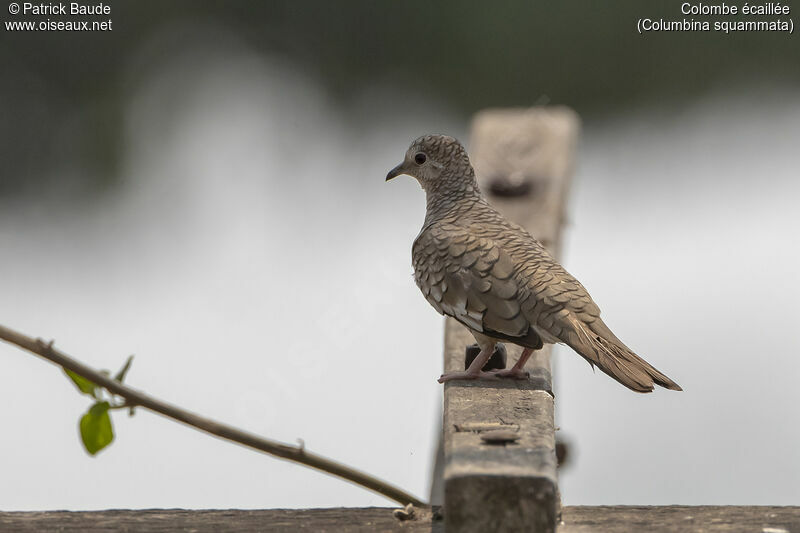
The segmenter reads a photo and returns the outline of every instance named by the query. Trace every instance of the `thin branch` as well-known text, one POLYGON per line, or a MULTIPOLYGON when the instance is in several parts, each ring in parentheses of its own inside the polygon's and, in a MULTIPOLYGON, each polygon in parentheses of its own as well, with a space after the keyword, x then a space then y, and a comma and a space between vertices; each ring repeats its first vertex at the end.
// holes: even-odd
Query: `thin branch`
POLYGON ((428 507, 425 503, 401 489, 372 476, 306 450, 304 444, 295 446, 267 439, 222 423, 203 417, 145 394, 111 378, 72 358, 53 347, 53 343, 29 337, 0 325, 0 339, 9 342, 48 360, 83 377, 125 399, 126 404, 147 409, 210 434, 287 460, 296 462, 346 480, 382 495, 403 505, 410 503, 420 507, 428 507))

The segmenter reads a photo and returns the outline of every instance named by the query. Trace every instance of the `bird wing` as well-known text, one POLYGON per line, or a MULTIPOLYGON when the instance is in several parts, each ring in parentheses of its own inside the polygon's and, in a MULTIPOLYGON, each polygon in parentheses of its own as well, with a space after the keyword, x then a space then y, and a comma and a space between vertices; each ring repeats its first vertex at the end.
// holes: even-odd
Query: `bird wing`
POLYGON ((517 265, 517 277, 521 286, 518 297, 521 301, 524 314, 546 340, 556 340, 567 344, 594 366, 634 391, 641 392, 651 392, 655 384, 674 390, 682 390, 676 383, 637 355, 616 337, 600 317, 600 311, 585 288, 554 259, 541 244, 520 227, 515 227, 516 231, 503 233, 509 236, 503 243, 517 265))
POLYGON ((451 224, 437 224, 423 230, 413 244, 413 262, 416 282, 430 304, 440 313, 454 318, 466 326, 487 336, 505 339, 526 346, 541 347, 541 341, 533 329, 521 306, 519 285, 515 276, 514 260, 491 238, 479 236, 461 227, 451 224))
POLYGON ((599 319, 600 310, 582 284, 565 270, 540 243, 519 227, 524 233, 515 233, 516 239, 506 246, 518 266, 517 276, 523 288, 521 295, 523 309, 531 322, 562 342, 568 341, 563 334, 576 320, 588 325, 599 319))
POLYGON ((542 341, 566 343, 591 364, 629 388, 639 392, 650 392, 656 384, 679 391, 679 386, 624 345, 600 319, 600 311, 585 288, 554 259, 543 246, 522 228, 515 226, 501 233, 490 233, 486 224, 479 227, 464 227, 446 223, 439 223, 424 229, 413 244, 413 260, 416 282, 428 301, 438 312, 452 317, 471 329, 491 337, 507 340, 520 345, 537 349, 542 346, 542 341))

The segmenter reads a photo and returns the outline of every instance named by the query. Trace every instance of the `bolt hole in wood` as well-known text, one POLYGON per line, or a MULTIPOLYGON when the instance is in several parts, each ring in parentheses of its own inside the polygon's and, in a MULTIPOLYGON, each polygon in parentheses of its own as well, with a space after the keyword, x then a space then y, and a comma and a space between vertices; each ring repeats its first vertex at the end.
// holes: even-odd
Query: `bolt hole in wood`
POLYGON ((525 173, 521 171, 516 171, 504 176, 494 176, 489 181, 489 193, 493 196, 503 198, 520 198, 534 195, 539 192, 536 184, 541 181, 534 176, 525 173))
POLYGON ((516 444, 520 437, 519 431, 521 427, 517 424, 510 424, 501 420, 500 422, 471 423, 456 425, 454 427, 455 431, 461 433, 471 432, 478 434, 483 444, 490 445, 499 445, 516 444))
POLYGON ((487 432, 480 435, 480 437, 484 444, 488 445, 497 446, 516 445, 520 437, 519 432, 505 429, 500 429, 487 432))
MULTIPOLYGON (((505 345, 498 343, 495 347, 492 355, 482 369, 483 371, 498 370, 506 369, 507 359, 507 351, 505 345)), ((465 352, 465 363, 464 368, 466 370, 478 355, 480 352, 480 348, 476 343, 466 347, 465 352)))
POLYGON ((455 424, 454 427, 455 431, 460 433, 467 432, 471 432, 480 434, 500 430, 506 430, 518 432, 521 427, 517 424, 512 424, 501 421, 499 422, 467 423, 461 424, 455 424))

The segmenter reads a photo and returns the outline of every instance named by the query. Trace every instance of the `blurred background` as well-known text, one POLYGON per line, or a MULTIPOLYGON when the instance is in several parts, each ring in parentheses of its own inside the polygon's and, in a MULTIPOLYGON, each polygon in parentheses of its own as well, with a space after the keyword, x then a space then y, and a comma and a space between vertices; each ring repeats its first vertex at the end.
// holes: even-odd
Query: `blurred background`
MULTIPOLYGON (((572 458, 560 481, 565 504, 796 504, 800 495, 799 357, 800 187, 800 45, 788 33, 636 33, 638 17, 681 19, 680 2, 538 3, 311 1, 238 2, 137 0, 111 3, 111 32, 0 32, 0 324, 55 341, 60 348, 95 367, 116 370, 130 353, 137 354, 127 382, 158 397, 281 441, 304 440, 308 449, 361 468, 427 498, 441 413, 442 319, 425 303, 411 277, 410 248, 424 217, 424 195, 412 179, 382 181, 417 135, 439 131, 467 140, 470 115, 484 107, 564 104, 579 111, 584 125, 563 243, 565 265, 591 291, 609 323, 630 346, 682 385, 686 392, 635 395, 591 368, 567 348, 556 350, 557 418, 572 458)), ((141 410, 133 419, 115 412, 116 441, 94 459, 85 455, 76 423, 88 405, 58 369, 3 343, 0 347, 0 510, 139 508, 260 508, 388 505, 385 499, 316 472, 208 437, 141 410)))

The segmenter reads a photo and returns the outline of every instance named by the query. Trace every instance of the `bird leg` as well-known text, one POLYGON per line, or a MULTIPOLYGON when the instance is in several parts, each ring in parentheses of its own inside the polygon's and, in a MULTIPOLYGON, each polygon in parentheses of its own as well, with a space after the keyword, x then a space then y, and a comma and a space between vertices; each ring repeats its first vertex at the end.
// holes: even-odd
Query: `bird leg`
POLYGON ((496 379, 496 374, 488 372, 484 372, 482 369, 490 358, 494 350, 496 342, 489 342, 481 346, 481 351, 475 358, 470 365, 465 371, 453 372, 442 374, 438 379, 439 384, 448 381, 463 379, 469 380, 480 379, 496 379))
POLYGON ((534 350, 530 348, 524 348, 518 360, 512 368, 499 370, 492 372, 497 376, 503 378, 523 379, 527 379, 530 377, 530 373, 524 370, 524 366, 534 350))

